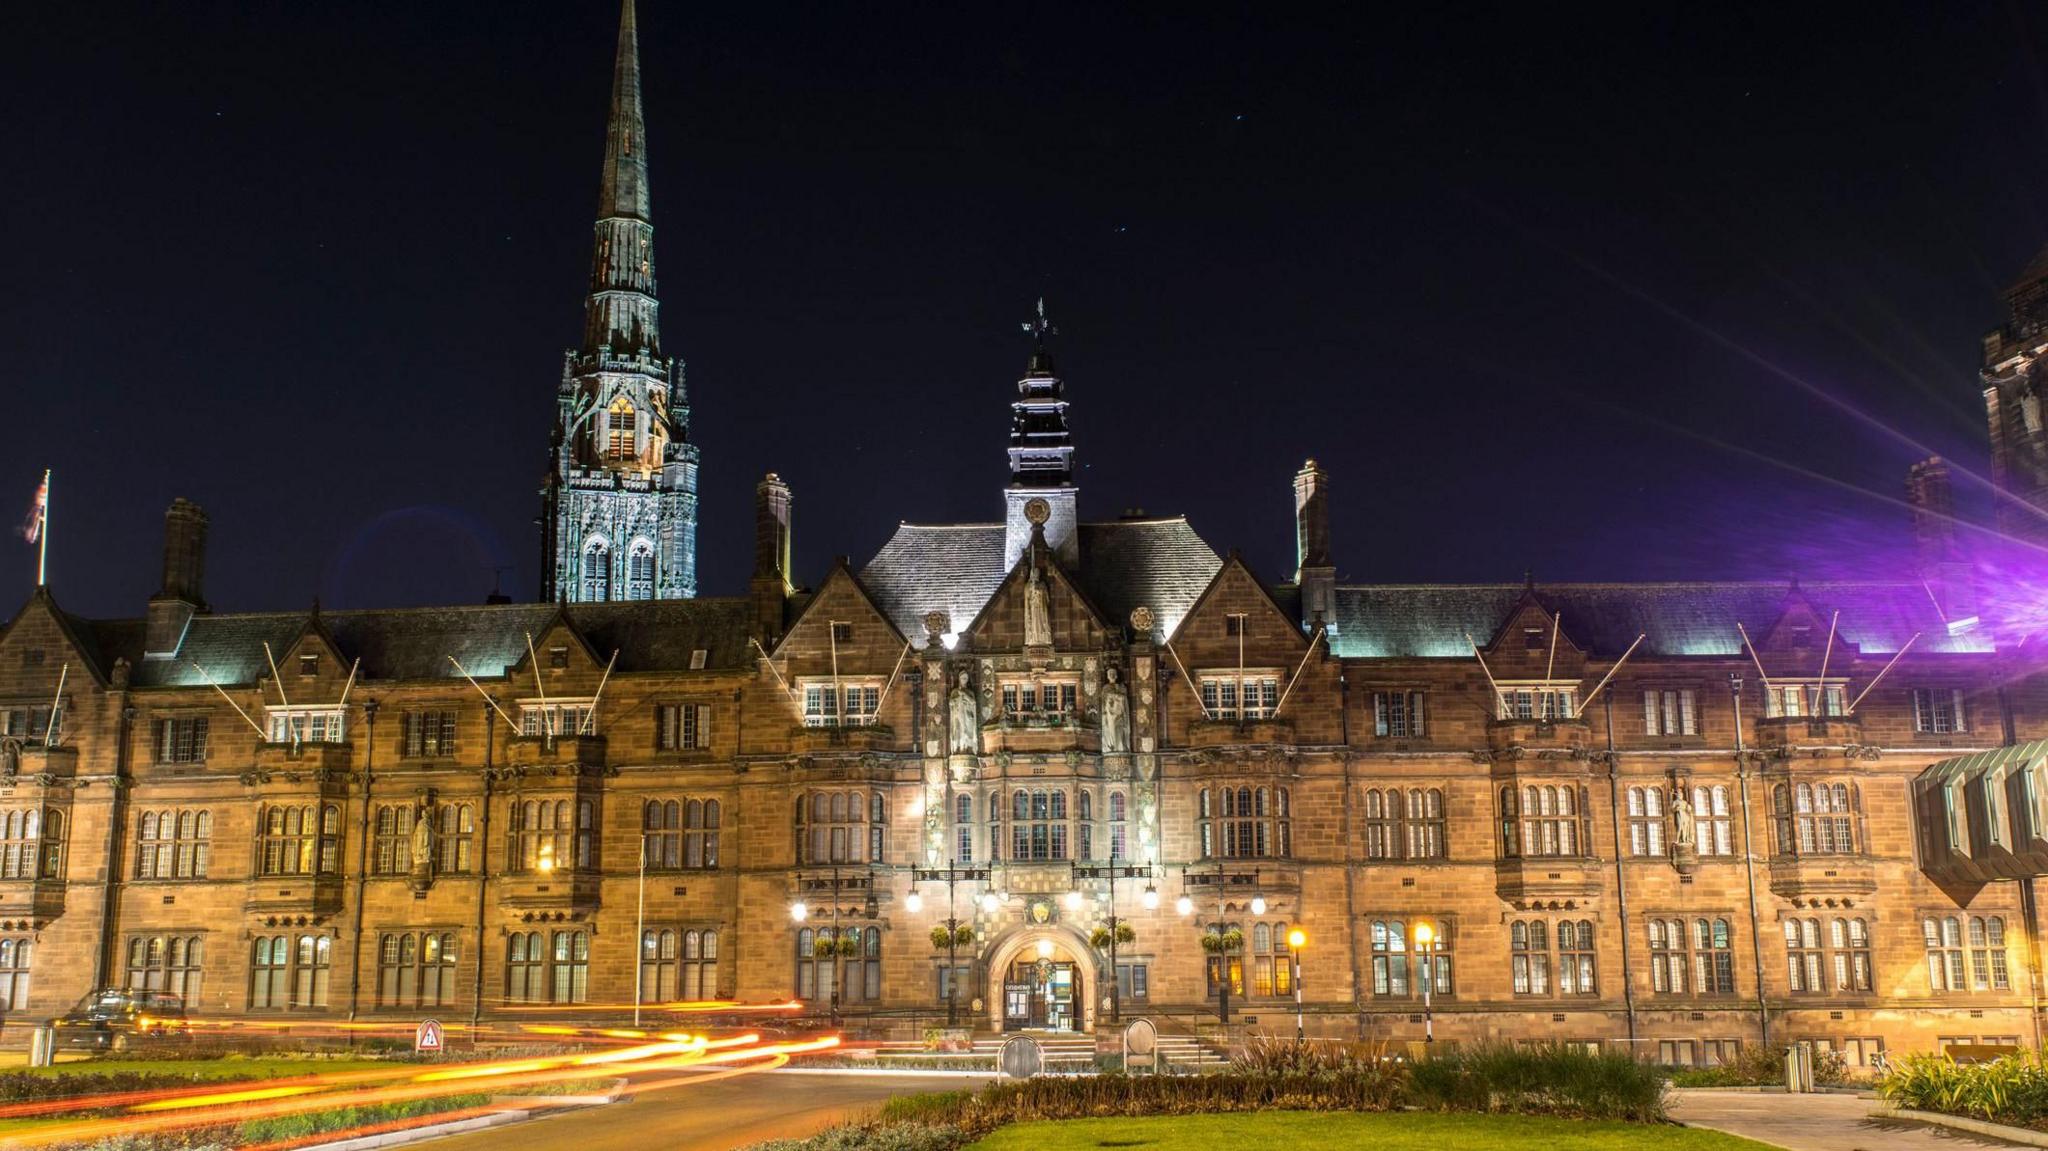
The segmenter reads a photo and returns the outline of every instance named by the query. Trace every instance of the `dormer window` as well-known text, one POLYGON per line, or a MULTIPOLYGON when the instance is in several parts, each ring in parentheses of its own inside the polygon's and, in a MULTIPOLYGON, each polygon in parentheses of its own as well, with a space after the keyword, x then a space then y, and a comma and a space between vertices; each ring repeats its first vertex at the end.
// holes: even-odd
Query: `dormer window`
POLYGON ((594 700, 577 700, 521 701, 521 734, 530 737, 558 737, 597 734, 594 712, 594 700))
POLYGON ((883 683, 878 679, 844 679, 839 681, 827 680, 805 681, 800 684, 804 708, 803 721, 806 727, 870 726, 876 722, 883 683))
POLYGON ((1765 689, 1765 715, 1770 718, 1782 718, 1843 716, 1847 714, 1846 681, 1831 678, 1824 682, 1817 680, 1772 680, 1765 689))
POLYGON ((268 739, 273 744, 339 743, 345 740, 344 712, 337 708, 309 709, 270 708, 268 714, 268 739))
POLYGON ((549 668, 557 670, 567 669, 568 665, 568 648, 564 646, 550 647, 549 660, 549 668))
POLYGON ((1282 675, 1277 669, 1248 669, 1242 671, 1198 673, 1198 685, 1204 710, 1210 719, 1236 721, 1270 718, 1277 709, 1282 675))
POLYGON ((1526 682, 1503 682, 1497 685, 1497 718, 1504 720, 1561 720, 1577 718, 1577 681, 1530 681, 1526 682))
POLYGON ((1524 627, 1525 650, 1541 650, 1547 647, 1546 629, 1535 627, 1524 627))

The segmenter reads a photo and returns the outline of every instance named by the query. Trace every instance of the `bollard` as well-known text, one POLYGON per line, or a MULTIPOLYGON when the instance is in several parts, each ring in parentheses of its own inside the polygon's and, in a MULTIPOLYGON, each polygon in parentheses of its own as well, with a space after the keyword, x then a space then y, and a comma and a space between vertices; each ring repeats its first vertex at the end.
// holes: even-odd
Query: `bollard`
POLYGON ((32 1031, 29 1058, 29 1066, 34 1067, 46 1067, 54 1064, 55 1046, 54 1028, 51 1024, 45 1023, 36 1026, 32 1031))

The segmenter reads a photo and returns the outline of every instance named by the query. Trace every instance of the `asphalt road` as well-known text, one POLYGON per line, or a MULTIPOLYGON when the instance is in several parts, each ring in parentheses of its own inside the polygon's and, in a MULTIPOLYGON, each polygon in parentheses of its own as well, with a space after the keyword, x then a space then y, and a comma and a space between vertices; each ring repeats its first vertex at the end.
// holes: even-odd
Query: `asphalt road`
POLYGON ((728 1151, 766 1140, 810 1135, 839 1119, 869 1110, 893 1095, 980 1087, 992 1081, 989 1077, 924 1075, 843 1075, 772 1071, 663 1090, 601 1107, 577 1109, 561 1115, 413 1144, 434 1151, 500 1151, 511 1145, 536 1151, 728 1151))

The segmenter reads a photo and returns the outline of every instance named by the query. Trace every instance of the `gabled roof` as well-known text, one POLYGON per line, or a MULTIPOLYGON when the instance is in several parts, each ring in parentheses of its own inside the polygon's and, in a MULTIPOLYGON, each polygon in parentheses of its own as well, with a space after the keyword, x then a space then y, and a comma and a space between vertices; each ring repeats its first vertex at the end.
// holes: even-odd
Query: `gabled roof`
MULTIPOLYGON (((1079 565, 1067 575, 1112 626, 1124 626, 1133 607, 1151 606, 1162 629, 1172 630, 1204 591, 1223 562, 1182 516, 1164 519, 1087 523, 1078 526, 1079 565)), ((963 630, 978 616, 1008 573, 1004 565, 1005 527, 999 524, 925 525, 902 524, 859 574, 873 599, 906 636, 923 637, 926 612, 946 611, 955 630, 963 630)))
MULTIPOLYGON (((1789 585, 1780 582, 1675 583, 1538 585, 1534 594, 1547 611, 1563 611, 1567 631, 1591 656, 1617 658, 1640 633, 1647 636, 1639 655, 1692 656, 1741 656, 1738 620, 1755 636, 1780 618, 1789 585)), ((1469 657, 1465 635, 1491 636, 1522 598, 1524 584, 1483 585, 1376 585, 1339 587, 1336 592, 1338 625, 1332 648, 1346 658, 1425 657, 1469 657)), ((1801 590, 1823 619, 1840 610, 1840 637, 1858 646, 1865 655, 1896 653, 1915 632, 1921 635, 1913 650, 1924 654, 1994 651, 1991 629, 1979 626, 1953 635, 1921 583, 1840 582, 1802 583, 1801 590)))
MULTIPOLYGON (((540 637, 562 609, 543 603, 360 611, 321 611, 319 621, 343 657, 362 660, 361 677, 376 680, 427 680, 459 678, 449 656, 478 678, 500 677, 526 657, 526 633, 540 637)), ((567 620, 603 662, 619 651, 618 671, 686 670, 693 650, 705 649, 707 670, 744 670, 752 667, 747 639, 751 608, 746 599, 722 598, 573 605, 567 620)), ((137 620, 96 621, 70 617, 74 629, 94 643, 105 661, 124 656, 132 663, 135 686, 199 686, 210 680, 222 684, 250 684, 269 673, 262 644, 282 652, 308 627, 310 612, 195 615, 176 660, 142 660, 143 625, 137 620)))

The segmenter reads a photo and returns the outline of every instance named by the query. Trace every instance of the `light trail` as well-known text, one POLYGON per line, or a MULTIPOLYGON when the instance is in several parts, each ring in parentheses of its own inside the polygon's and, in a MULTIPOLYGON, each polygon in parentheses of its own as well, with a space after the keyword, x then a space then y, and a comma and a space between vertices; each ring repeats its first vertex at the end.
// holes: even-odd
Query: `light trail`
MULTIPOLYGON (((673 1070, 687 1074, 635 1084, 634 1092, 660 1090, 782 1066, 791 1056, 838 1046, 839 1036, 764 1044, 753 1034, 717 1039, 674 1032, 655 1042, 615 1051, 536 1059, 508 1060, 423 1071, 413 1065, 378 1071, 309 1076, 288 1082, 261 1080, 166 1093, 137 1093, 148 1097, 127 1104, 125 1114, 54 1122, 47 1127, 14 1133, 8 1145, 27 1148, 201 1127, 235 1125, 274 1117, 414 1101, 484 1091, 500 1094, 542 1086, 673 1070), (407 1082, 365 1087, 361 1083, 405 1077, 407 1082)), ((500 1109, 494 1102, 369 1126, 392 1130, 500 1109)), ((74 1110, 104 1110, 117 1103, 109 1096, 47 1101, 74 1110)), ((363 1133, 353 1129, 265 1146, 280 1148, 363 1133)))

